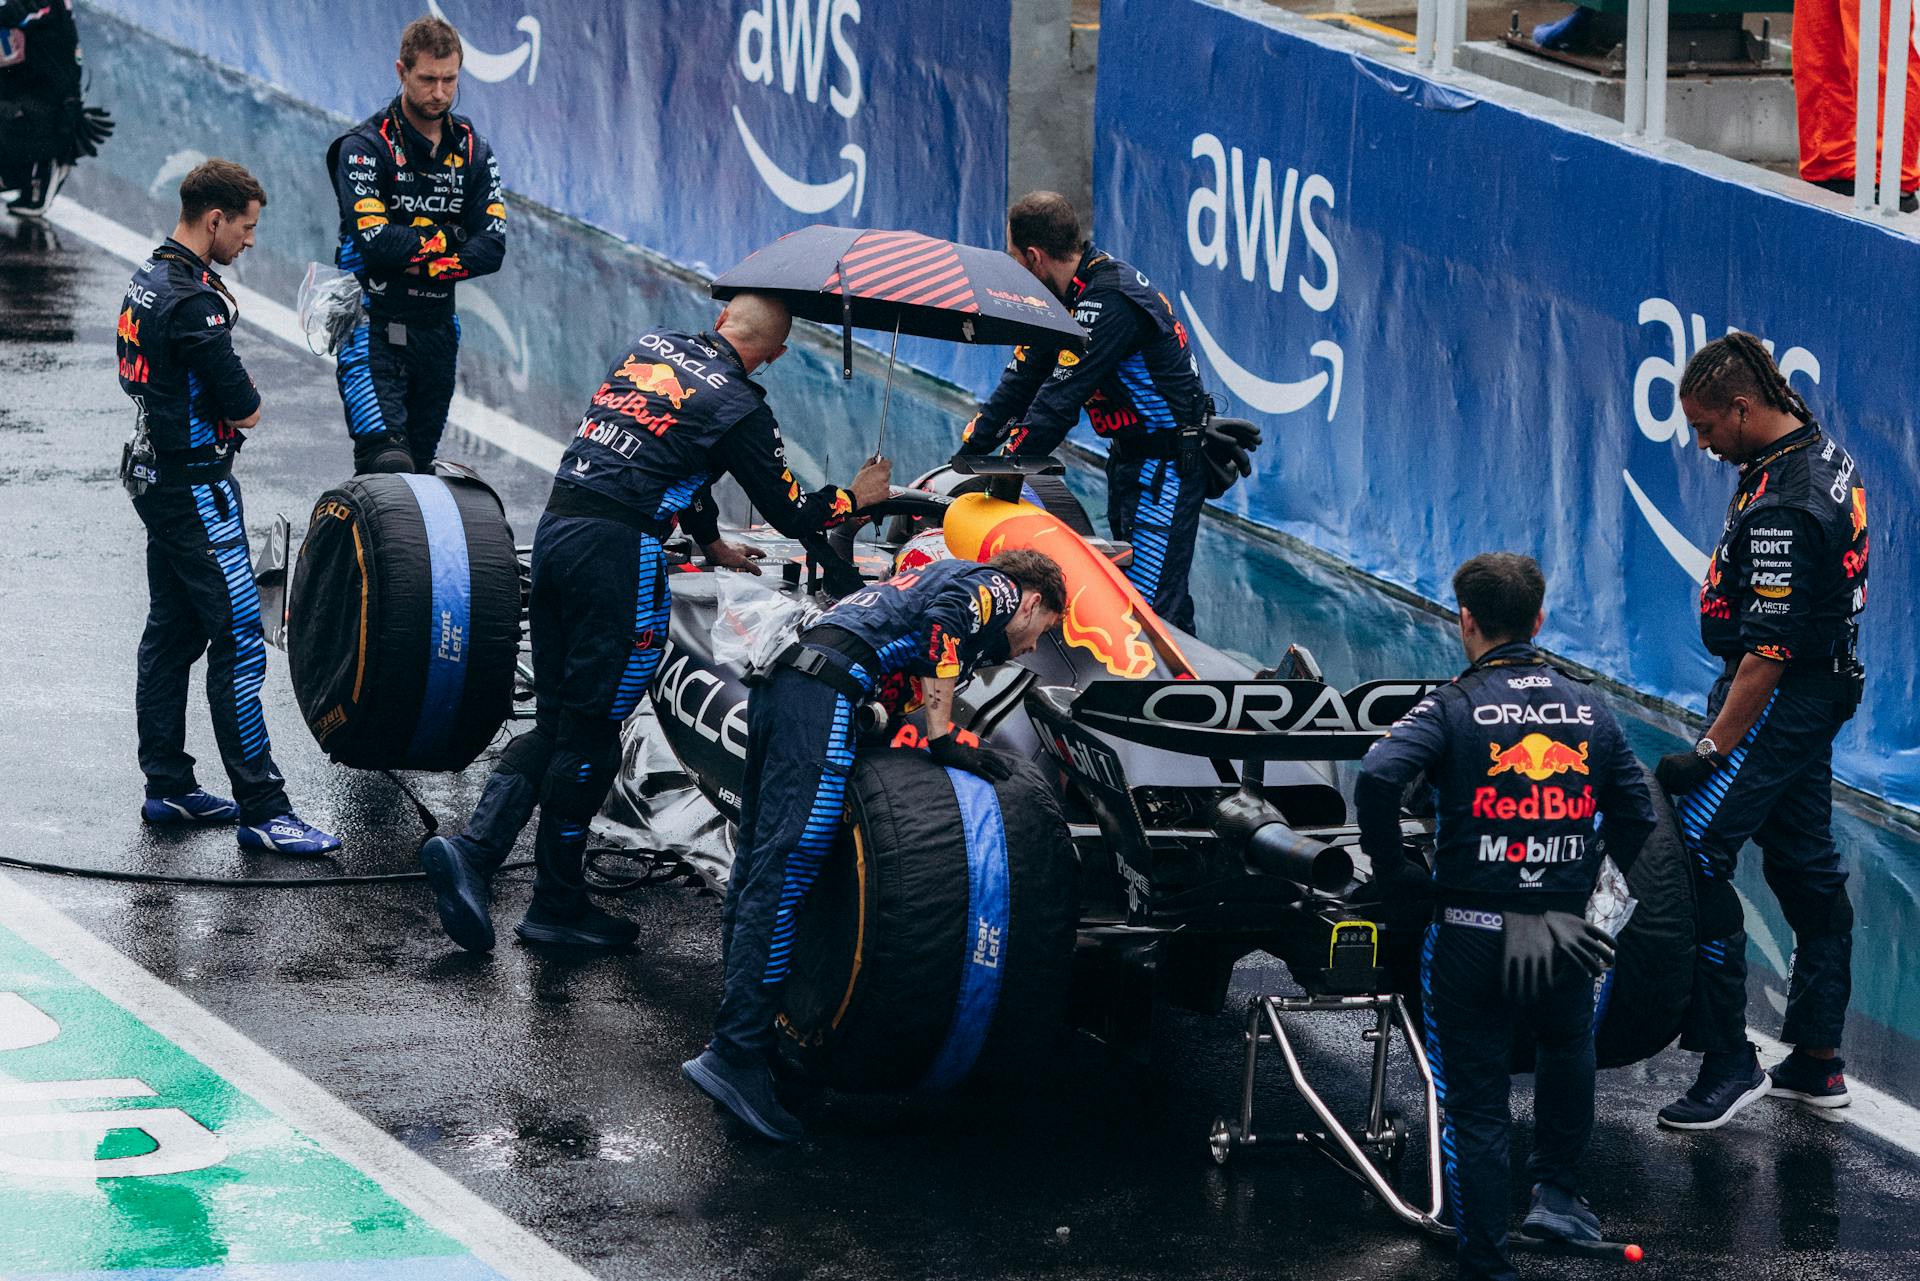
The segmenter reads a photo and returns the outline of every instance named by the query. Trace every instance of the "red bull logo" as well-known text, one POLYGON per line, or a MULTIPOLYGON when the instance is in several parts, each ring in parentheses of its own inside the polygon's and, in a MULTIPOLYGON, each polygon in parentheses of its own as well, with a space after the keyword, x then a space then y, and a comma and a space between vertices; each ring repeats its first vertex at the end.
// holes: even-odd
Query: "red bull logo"
POLYGON ((1085 649, 1117 676, 1139 679, 1152 675, 1157 667, 1153 648, 1144 640, 1140 623, 1124 597, 1114 593, 1096 590, 1093 584, 1073 591, 1061 620, 1063 636, 1069 645, 1085 649))
POLYGON ((851 514, 854 509, 854 502, 850 493, 846 489, 835 488, 828 518, 836 520, 842 519, 851 514))
POLYGON ((1497 743, 1489 744, 1491 764, 1487 772, 1490 777, 1509 772, 1518 773, 1531 780, 1540 781, 1570 771, 1584 775, 1588 773, 1589 744, 1581 741, 1577 750, 1539 733, 1529 733, 1511 747, 1503 748, 1497 743))
POLYGON ((427 273, 430 278, 436 278, 445 275, 464 275, 464 267, 458 255, 448 255, 433 260, 428 264, 427 273))
POLYGON ((140 346, 139 335, 140 321, 133 318, 130 307, 120 313, 117 324, 117 337, 135 347, 140 346))
POLYGON ((429 258, 445 254, 447 247, 447 239, 444 232, 436 230, 432 236, 423 238, 421 243, 420 256, 429 258))
POLYGON ((1868 522, 1864 487, 1854 487, 1851 492, 1850 514, 1854 538, 1858 539, 1866 532, 1868 522))
POLYGON ((669 400, 674 409, 679 409, 699 388, 688 389, 681 384, 671 366, 663 363, 642 363, 632 356, 625 359, 615 376, 628 380, 640 391, 669 400))
POLYGON ((1592 819, 1598 810, 1591 786, 1583 786, 1577 795, 1555 785, 1543 786, 1536 784, 1523 796, 1501 796, 1493 785, 1475 788, 1471 811, 1473 817, 1503 821, 1574 821, 1592 819))

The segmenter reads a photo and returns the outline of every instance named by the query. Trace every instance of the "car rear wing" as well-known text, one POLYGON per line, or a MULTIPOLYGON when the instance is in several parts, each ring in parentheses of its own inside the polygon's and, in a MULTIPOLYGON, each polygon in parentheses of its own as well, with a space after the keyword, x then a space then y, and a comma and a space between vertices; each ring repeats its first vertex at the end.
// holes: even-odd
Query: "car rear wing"
POLYGON ((1443 681, 1372 681, 1343 692, 1321 681, 1297 679, 1210 680, 1097 680, 1066 705, 1073 722, 1128 741, 1181 754, 1224 760, 1357 760, 1399 720, 1443 681))

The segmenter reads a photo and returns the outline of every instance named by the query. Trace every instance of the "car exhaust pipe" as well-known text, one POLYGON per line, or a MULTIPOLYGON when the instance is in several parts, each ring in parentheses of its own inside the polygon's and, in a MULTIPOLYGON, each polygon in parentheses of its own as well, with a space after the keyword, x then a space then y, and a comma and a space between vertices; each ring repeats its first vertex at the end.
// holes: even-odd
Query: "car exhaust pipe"
POLYGON ((1323 893, 1339 893, 1353 881, 1353 861, 1344 848, 1327 845, 1300 835, 1285 823, 1272 805, 1259 795, 1243 790, 1224 798, 1215 808, 1214 826, 1226 848, 1238 852, 1252 871, 1285 878, 1323 893))

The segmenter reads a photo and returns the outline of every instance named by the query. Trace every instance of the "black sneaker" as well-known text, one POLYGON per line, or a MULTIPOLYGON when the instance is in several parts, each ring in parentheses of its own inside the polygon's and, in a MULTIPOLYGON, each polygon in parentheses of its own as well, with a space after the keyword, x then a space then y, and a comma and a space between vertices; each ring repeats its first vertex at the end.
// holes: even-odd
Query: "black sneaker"
POLYGON ((1728 1054, 1710 1053, 1704 1056, 1696 1083, 1683 1097, 1661 1109, 1658 1115, 1658 1123, 1667 1128, 1685 1130, 1705 1130, 1721 1127, 1740 1111, 1768 1095, 1771 1089, 1770 1078, 1759 1067, 1754 1048, 1750 1043, 1744 1051, 1728 1054))
POLYGON ((1819 1108, 1837 1108, 1846 1106, 1851 1102, 1844 1075, 1845 1060, 1838 1057, 1824 1060, 1812 1058, 1795 1051, 1768 1072, 1771 1096, 1800 1101, 1819 1108))
POLYGON ((1541 1183, 1533 1187, 1532 1202, 1521 1229, 1523 1234, 1541 1238, 1550 1238, 1576 1243, 1594 1243, 1603 1239, 1599 1221, 1586 1201, 1551 1183, 1541 1183))
POLYGON ((7 203, 9 211, 19 218, 43 218, 71 170, 71 166, 48 159, 37 162, 33 165, 19 194, 7 203))
POLYGON ((765 1065, 744 1068, 730 1063, 710 1047, 696 1058, 682 1064, 683 1075, 693 1084, 759 1134, 774 1142, 792 1142, 804 1136, 804 1126, 784 1108, 775 1095, 771 1070, 765 1065))
POLYGON ((516 928, 515 935, 525 943, 617 949, 631 946, 637 939, 640 929, 634 921, 589 906, 574 912, 561 913, 543 905, 537 896, 516 928))

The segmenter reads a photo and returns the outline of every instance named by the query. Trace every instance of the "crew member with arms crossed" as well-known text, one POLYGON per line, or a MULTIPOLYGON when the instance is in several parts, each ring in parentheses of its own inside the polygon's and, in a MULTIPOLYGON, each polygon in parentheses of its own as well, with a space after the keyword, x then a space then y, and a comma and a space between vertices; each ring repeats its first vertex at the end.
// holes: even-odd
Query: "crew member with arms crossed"
POLYGON ((140 764, 147 783, 142 819, 154 825, 238 824, 237 843, 247 850, 309 855, 336 851, 341 842, 295 817, 272 756, 259 693, 266 673, 266 647, 238 483, 230 474, 244 432, 261 422, 261 398, 232 345, 237 308, 216 270, 251 246, 267 195, 247 169, 215 158, 190 171, 180 186, 181 212, 177 227, 133 275, 116 327, 120 384, 136 406, 136 430, 123 455, 122 475, 146 532, 150 611, 138 653, 136 699, 140 764), (201 790, 184 743, 189 673, 202 652, 207 656, 206 687, 215 736, 235 797, 232 801, 201 790))
POLYGON ((1700 630, 1705 649, 1726 668, 1707 697, 1708 730, 1691 751, 1662 758, 1656 776, 1675 801, 1683 840, 1694 855, 1698 934, 1693 991, 1681 1047, 1704 1055, 1694 1087, 1658 1114, 1659 1124, 1676 1129, 1713 1129, 1768 1092, 1829 1108, 1849 1102, 1839 1047, 1850 995, 1852 910, 1846 889, 1847 873, 1831 835, 1832 742, 1860 700, 1864 675, 1857 659, 1858 619, 1866 599, 1868 540, 1865 482, 1847 451, 1819 425, 1757 338, 1737 331, 1702 347, 1683 373, 1679 401, 1702 449, 1739 468, 1739 480, 1700 593, 1700 630), (1765 877, 1795 935, 1782 1039, 1796 1048, 1768 1074, 1746 1036, 1746 938, 1742 905, 1732 884, 1739 851, 1750 837, 1760 846, 1765 877))
POLYGON ((1578 1173, 1594 1115, 1593 978, 1612 960, 1612 940, 1583 917, 1605 853, 1627 872, 1656 821, 1643 774, 1611 714, 1578 682, 1557 671, 1531 643, 1543 620, 1544 578, 1530 557, 1494 552, 1464 562, 1453 579, 1468 670, 1417 705, 1365 757, 1355 796, 1361 839, 1386 905, 1433 903, 1421 961, 1427 1049, 1443 1112, 1444 1167, 1462 1278, 1514 1278, 1507 1255, 1510 1057, 1517 1027, 1526 1029, 1536 1045, 1535 1144, 1528 1166, 1534 1192, 1525 1230, 1537 1235, 1598 1242, 1599 1222, 1578 1192, 1578 1173), (1422 774, 1435 791, 1437 826, 1432 874, 1404 853, 1399 819, 1406 788, 1422 774))
MULTIPOLYGON (((792 319, 782 302, 745 293, 729 302, 712 332, 692 335, 656 328, 640 334, 595 394, 563 458, 533 542, 530 624, 536 705, 535 725, 504 749, 462 834, 428 839, 420 852, 446 933, 463 948, 484 952, 495 945, 489 903, 490 880, 538 804, 534 898, 516 932, 524 942, 619 947, 638 937, 633 922, 592 906, 582 876, 587 834, 620 765, 620 729, 650 684, 667 638, 670 598, 663 540, 681 523, 713 565, 756 573, 759 551, 721 539, 709 484, 721 472, 733 475, 757 510, 780 532, 808 543, 817 558, 836 561, 821 532, 890 494, 890 463, 871 459, 847 489, 829 486, 804 497, 786 464, 778 423, 749 373, 783 354, 792 319)), ((843 561, 829 565, 829 581, 858 586, 858 573, 843 561)))
POLYGON ((1057 192, 1034 192, 1015 202, 1008 214, 1008 251, 1069 308, 1090 336, 1085 355, 1025 346, 1016 349, 997 388, 963 431, 962 453, 985 453, 1002 445, 1015 457, 1043 457, 1058 447, 1085 410, 1095 431, 1108 441, 1108 517, 1112 538, 1130 542, 1134 552, 1125 574, 1161 618, 1191 632, 1195 607, 1187 585, 1208 479, 1205 430, 1212 406, 1171 305, 1141 272, 1084 241, 1073 206, 1057 192))
POLYGON ((771 1071, 777 1016, 799 912, 838 831, 854 757, 854 713, 886 676, 903 672, 921 677, 930 753, 939 764, 998 780, 1011 776, 1009 762, 951 723, 954 691, 976 669, 1031 652, 1065 609, 1065 585, 1057 564, 1041 553, 1014 549, 983 563, 947 559, 894 577, 841 601, 778 656, 767 678, 753 689, 748 708, 748 752, 740 825, 723 918, 724 993, 712 1038, 702 1054, 682 1065, 686 1078, 759 1134, 778 1143, 801 1138, 804 1128, 776 1099, 771 1071))
POLYGON ((355 471, 431 471, 453 393, 461 328, 454 309, 455 282, 499 271, 505 254, 506 208, 494 153, 467 118, 452 114, 462 63, 461 39, 449 22, 425 16, 406 26, 396 66, 401 91, 390 104, 330 145, 327 160, 341 219, 336 264, 359 277, 367 315, 339 347, 336 375, 353 447, 355 471))

